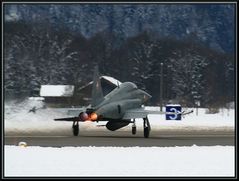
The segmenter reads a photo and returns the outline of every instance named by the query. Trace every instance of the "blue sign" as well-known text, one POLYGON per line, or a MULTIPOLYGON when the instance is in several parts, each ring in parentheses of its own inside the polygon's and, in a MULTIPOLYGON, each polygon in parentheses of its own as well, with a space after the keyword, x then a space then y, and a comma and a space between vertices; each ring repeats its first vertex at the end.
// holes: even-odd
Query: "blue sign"
POLYGON ((166 120, 181 120, 181 106, 179 105, 166 105, 166 120))

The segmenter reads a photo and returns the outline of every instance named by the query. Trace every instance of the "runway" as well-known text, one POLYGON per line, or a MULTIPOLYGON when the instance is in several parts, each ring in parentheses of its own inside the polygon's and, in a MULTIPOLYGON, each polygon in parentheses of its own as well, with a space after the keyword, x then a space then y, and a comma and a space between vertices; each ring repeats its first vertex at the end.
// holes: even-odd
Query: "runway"
POLYGON ((156 134, 152 132, 149 138, 143 138, 143 131, 138 131, 136 135, 133 135, 128 132, 120 131, 122 132, 97 131, 94 132, 85 132, 76 137, 74 136, 12 136, 5 136, 4 143, 5 141, 5 145, 18 145, 18 143, 22 141, 26 142, 30 146, 55 147, 74 146, 72 147, 81 146, 106 146, 129 147, 135 146, 144 147, 150 147, 154 146, 161 147, 186 146, 191 146, 195 145, 200 146, 214 146, 218 145, 225 146, 234 146, 235 142, 234 134, 201 134, 197 133, 193 134, 183 133, 176 135, 177 134, 164 133, 156 134))

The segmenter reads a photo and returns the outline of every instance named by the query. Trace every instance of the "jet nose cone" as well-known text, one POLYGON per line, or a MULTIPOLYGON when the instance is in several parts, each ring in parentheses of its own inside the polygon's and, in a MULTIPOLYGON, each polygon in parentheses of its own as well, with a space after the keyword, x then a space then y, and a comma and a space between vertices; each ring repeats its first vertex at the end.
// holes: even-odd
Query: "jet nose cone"
POLYGON ((143 102, 145 102, 149 100, 152 96, 146 92, 144 91, 142 91, 143 95, 143 102))

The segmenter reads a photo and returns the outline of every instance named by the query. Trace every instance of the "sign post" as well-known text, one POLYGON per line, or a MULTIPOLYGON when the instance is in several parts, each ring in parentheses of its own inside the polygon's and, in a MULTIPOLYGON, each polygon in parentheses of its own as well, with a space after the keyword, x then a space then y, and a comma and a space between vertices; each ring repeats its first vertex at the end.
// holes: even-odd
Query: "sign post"
POLYGON ((163 104, 162 106, 163 102, 163 63, 159 64, 161 65, 161 69, 160 72, 161 76, 160 77, 160 111, 162 111, 162 108, 163 104))
POLYGON ((197 107, 196 108, 196 114, 198 117, 198 108, 200 105, 200 101, 198 100, 196 100, 195 103, 197 107))
POLYGON ((171 104, 167 104, 169 105, 166 105, 166 120, 181 120, 181 114, 182 110, 181 105, 177 104, 175 105, 171 104))

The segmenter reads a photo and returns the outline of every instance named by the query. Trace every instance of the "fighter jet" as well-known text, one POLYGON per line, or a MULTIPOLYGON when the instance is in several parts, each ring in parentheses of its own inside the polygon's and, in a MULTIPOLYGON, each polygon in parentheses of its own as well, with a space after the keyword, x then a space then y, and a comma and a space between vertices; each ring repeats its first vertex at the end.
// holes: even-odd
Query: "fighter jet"
POLYGON ((148 139, 150 132, 151 128, 150 123, 148 117, 149 114, 165 114, 165 112, 145 110, 144 104, 152 97, 148 93, 138 88, 134 83, 130 82, 125 82, 120 84, 104 97, 103 95, 99 73, 98 66, 96 66, 94 72, 92 92, 92 97, 91 104, 84 109, 69 110, 69 114, 74 115, 73 117, 62 118, 54 119, 56 121, 72 121, 73 123, 72 128, 74 136, 78 136, 79 132, 79 122, 89 121, 108 121, 106 125, 105 125, 108 130, 113 131, 117 130, 128 125, 128 124, 132 123, 132 134, 136 134, 136 129, 135 118, 142 118, 143 120, 144 137, 148 139))

